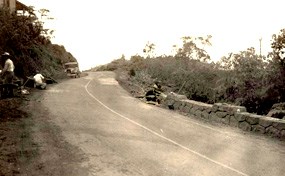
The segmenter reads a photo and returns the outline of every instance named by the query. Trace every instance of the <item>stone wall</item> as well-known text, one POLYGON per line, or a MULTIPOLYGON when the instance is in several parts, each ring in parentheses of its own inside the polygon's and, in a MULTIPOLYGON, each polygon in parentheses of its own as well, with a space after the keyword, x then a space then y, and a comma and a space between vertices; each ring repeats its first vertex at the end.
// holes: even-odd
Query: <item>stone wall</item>
POLYGON ((252 131, 260 133, 265 134, 279 138, 283 140, 285 139, 285 120, 281 119, 272 118, 270 117, 253 114, 247 112, 245 107, 241 106, 236 106, 224 103, 216 103, 212 105, 191 100, 187 99, 187 97, 183 95, 179 95, 174 93, 170 93, 162 102, 162 106, 169 109, 178 110, 189 115, 199 118, 205 119, 208 121, 220 123, 239 128, 246 131, 252 131))

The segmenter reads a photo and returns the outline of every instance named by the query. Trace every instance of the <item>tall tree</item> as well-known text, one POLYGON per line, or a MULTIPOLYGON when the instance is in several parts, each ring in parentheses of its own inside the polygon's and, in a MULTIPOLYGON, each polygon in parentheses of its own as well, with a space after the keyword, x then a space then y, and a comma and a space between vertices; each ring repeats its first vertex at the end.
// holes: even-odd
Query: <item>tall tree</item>
POLYGON ((272 37, 272 39, 271 48, 274 50, 268 55, 273 59, 273 63, 274 62, 280 65, 280 66, 285 68, 285 59, 284 55, 285 43, 285 29, 281 29, 279 34, 278 35, 274 34, 272 37))
POLYGON ((272 42, 271 44, 272 52, 269 53, 269 58, 271 58, 270 67, 270 79, 271 87, 270 91, 271 97, 276 102, 285 102, 285 93, 284 95, 285 89, 285 29, 281 29, 278 35, 274 34, 272 37, 272 42))
POLYGON ((143 51, 146 55, 147 58, 154 57, 155 56, 154 53, 156 45, 154 43, 148 42, 145 46, 143 50, 143 51))
POLYGON ((196 60, 204 61, 208 61, 210 60, 210 56, 208 54, 205 50, 205 46, 211 46, 211 42, 210 41, 212 37, 213 36, 209 35, 206 38, 202 37, 195 37, 187 36, 183 37, 182 36, 183 44, 182 48, 179 48, 177 52, 176 57, 182 58, 186 58, 196 60))
POLYGON ((244 51, 240 51, 239 53, 230 54, 226 61, 226 75, 224 75, 224 81, 222 81, 226 90, 226 96, 225 98, 229 101, 234 102, 240 105, 246 106, 249 112, 258 112, 259 114, 263 113, 268 109, 261 108, 263 102, 267 95, 267 92, 269 88, 268 83, 268 73, 267 71, 268 63, 263 60, 258 53, 257 54, 253 47, 244 51))

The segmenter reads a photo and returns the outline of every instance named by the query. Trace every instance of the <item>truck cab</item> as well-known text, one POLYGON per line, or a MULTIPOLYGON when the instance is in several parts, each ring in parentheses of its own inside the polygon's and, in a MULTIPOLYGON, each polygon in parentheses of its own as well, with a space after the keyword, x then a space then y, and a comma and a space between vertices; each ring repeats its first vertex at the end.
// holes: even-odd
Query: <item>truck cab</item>
POLYGON ((78 62, 67 62, 69 63, 65 63, 64 66, 65 71, 69 77, 73 77, 75 78, 80 77, 80 72, 78 64, 78 62))

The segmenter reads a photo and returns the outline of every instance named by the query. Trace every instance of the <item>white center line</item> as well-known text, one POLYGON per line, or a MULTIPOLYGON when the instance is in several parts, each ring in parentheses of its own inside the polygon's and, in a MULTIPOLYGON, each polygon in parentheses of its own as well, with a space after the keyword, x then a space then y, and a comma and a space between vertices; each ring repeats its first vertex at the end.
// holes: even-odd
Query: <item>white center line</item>
POLYGON ((98 99, 92 94, 90 92, 88 89, 88 87, 92 80, 88 80, 90 81, 85 85, 85 89, 86 91, 90 96, 104 107, 113 113, 121 117, 138 126, 163 139, 173 144, 178 146, 183 149, 188 151, 194 154, 211 162, 223 167, 239 174, 245 176, 250 176, 240 171, 229 166, 219 162, 193 150, 173 140, 161 135, 158 133, 137 122, 132 120, 125 116, 115 111, 106 105, 98 99))

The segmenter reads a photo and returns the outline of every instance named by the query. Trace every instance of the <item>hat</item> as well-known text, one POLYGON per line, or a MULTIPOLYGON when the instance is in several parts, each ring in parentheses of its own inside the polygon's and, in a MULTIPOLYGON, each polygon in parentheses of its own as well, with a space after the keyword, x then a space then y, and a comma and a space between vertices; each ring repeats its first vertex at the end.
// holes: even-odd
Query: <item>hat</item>
POLYGON ((11 56, 8 52, 4 52, 2 55, 2 58, 5 59, 11 58, 11 56))
POLYGON ((5 53, 1 55, 3 56, 9 56, 11 55, 7 52, 3 52, 5 53))

